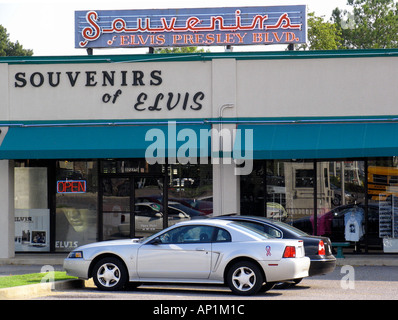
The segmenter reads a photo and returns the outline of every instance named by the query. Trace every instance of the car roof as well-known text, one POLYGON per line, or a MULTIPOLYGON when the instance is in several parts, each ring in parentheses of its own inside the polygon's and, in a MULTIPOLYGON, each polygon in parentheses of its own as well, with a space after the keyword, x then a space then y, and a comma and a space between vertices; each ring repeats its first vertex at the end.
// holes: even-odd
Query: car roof
POLYGON ((174 227, 194 225, 202 225, 214 227, 218 227, 222 228, 224 227, 230 232, 234 232, 236 237, 237 233, 241 239, 245 239, 245 241, 250 240, 262 238, 267 238, 272 239, 269 235, 259 232, 259 231, 243 225, 236 224, 236 221, 229 220, 215 219, 193 219, 195 220, 190 220, 177 223, 170 228, 174 227))
POLYGON ((291 235, 294 234, 295 236, 306 237, 314 237, 310 235, 309 235, 301 230, 286 223, 277 220, 271 219, 261 216, 256 216, 238 215, 234 214, 232 215, 226 215, 213 217, 213 219, 224 220, 231 220, 231 221, 235 220, 258 221, 266 223, 278 229, 283 232, 288 233, 291 235))
POLYGON ((215 226, 221 226, 219 227, 225 226, 232 223, 234 221, 229 220, 213 219, 192 219, 194 220, 182 221, 184 222, 179 222, 178 225, 195 225, 199 224, 215 226))
POLYGON ((148 206, 149 205, 156 204, 158 203, 150 202, 138 202, 134 204, 137 205, 143 205, 148 206))
POLYGON ((272 224, 274 221, 274 220, 261 216, 253 216, 245 215, 231 214, 229 215, 215 216, 212 218, 216 219, 220 219, 225 220, 237 218, 241 219, 250 220, 258 220, 270 223, 272 224))

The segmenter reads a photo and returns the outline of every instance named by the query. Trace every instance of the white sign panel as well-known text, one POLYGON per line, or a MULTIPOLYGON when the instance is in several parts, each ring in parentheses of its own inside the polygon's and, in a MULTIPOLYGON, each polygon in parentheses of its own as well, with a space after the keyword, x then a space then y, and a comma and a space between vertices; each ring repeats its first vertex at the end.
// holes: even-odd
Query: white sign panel
POLYGON ((211 62, 170 62, 168 63, 120 63, 76 64, 18 65, 9 66, 10 108, 10 120, 48 120, 107 119, 135 119, 162 118, 166 119, 207 117, 211 115, 211 62))

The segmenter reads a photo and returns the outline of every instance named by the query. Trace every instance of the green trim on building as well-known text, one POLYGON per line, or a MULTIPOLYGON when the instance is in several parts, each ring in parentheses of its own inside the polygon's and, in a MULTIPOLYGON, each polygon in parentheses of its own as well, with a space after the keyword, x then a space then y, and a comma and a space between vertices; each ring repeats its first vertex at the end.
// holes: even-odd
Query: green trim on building
POLYGON ((26 121, 22 120, 14 121, 0 121, 0 127, 32 127, 81 126, 120 126, 143 125, 166 125, 170 122, 174 122, 181 125, 225 124, 261 124, 265 125, 290 124, 324 124, 339 123, 343 124, 352 123, 394 123, 398 122, 398 115, 392 115, 388 116, 369 116, 325 117, 247 117, 233 118, 229 117, 217 118, 196 118, 182 119, 178 118, 170 119, 110 119, 84 120, 32 120, 26 121))
POLYGON ((392 57, 398 57, 398 49, 371 49, 369 50, 338 50, 306 51, 277 51, 255 52, 234 52, 212 53, 173 54, 142 54, 120 55, 93 55, 71 56, 43 56, 21 57, 0 57, 0 63, 15 64, 59 64, 82 63, 101 63, 144 62, 153 62, 190 61, 209 61, 215 59, 257 60, 304 59, 346 58, 392 57))

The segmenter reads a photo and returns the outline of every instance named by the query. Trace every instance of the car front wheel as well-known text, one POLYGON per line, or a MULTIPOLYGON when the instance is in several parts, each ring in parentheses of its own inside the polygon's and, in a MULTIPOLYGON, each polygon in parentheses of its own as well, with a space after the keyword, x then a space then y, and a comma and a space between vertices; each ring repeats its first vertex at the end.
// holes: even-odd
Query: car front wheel
POLYGON ((230 269, 227 274, 227 283, 232 292, 239 295, 251 295, 257 293, 262 287, 264 280, 259 268, 257 265, 249 261, 242 261, 234 264, 230 269))
POLYGON ((100 290, 104 290, 108 291, 113 290, 119 290, 124 287, 128 280, 128 273, 126 268, 122 262, 116 258, 109 257, 102 259, 95 264, 93 271, 93 280, 95 284, 100 290))

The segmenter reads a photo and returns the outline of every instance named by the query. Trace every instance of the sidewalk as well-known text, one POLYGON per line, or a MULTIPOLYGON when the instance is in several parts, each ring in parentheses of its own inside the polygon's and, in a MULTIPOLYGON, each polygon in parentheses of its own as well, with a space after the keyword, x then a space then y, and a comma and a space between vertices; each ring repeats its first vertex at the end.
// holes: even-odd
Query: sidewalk
POLYGON ((337 266, 349 265, 356 266, 398 266, 398 254, 382 254, 378 255, 374 254, 345 254, 345 258, 341 259, 337 259, 337 266))
POLYGON ((9 265, 17 266, 28 265, 38 265, 42 266, 47 265, 63 265, 63 260, 67 257, 68 253, 54 253, 32 254, 28 254, 20 253, 22 254, 17 254, 12 258, 0 258, 0 266, 9 265))

